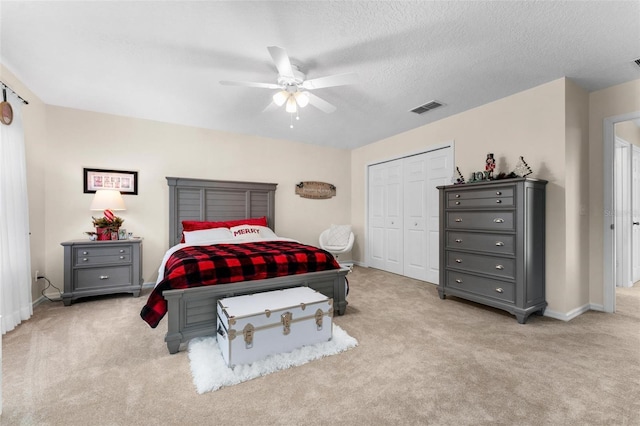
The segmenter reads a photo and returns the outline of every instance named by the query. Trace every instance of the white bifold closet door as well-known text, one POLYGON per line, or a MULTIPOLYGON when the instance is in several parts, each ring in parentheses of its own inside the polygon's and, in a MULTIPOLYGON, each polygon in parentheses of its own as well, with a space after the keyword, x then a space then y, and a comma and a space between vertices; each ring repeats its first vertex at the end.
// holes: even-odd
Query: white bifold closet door
POLYGON ((449 147, 369 166, 369 200, 368 204, 369 242, 369 266, 437 284, 439 279, 438 245, 439 213, 437 186, 450 183, 453 173, 453 147, 449 147))

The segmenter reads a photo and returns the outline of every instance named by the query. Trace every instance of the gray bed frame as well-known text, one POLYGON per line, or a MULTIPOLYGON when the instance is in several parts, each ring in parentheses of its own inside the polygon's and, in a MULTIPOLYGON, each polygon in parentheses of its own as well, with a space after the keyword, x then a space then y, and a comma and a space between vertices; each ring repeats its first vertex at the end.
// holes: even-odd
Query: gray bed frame
MULTIPOLYGON (((216 335, 217 326, 216 311, 217 300, 221 298, 299 286, 307 286, 333 299, 335 313, 344 314, 347 305, 346 296, 346 276, 350 269, 343 269, 317 272, 260 280, 176 290, 168 290, 163 293, 168 305, 168 331, 165 337, 168 349, 171 354, 178 352, 183 344, 196 337, 216 335)), ((182 220, 213 221, 222 221, 266 216, 269 227, 275 231, 275 191, 278 184, 268 183, 242 182, 166 177, 169 188, 169 240, 170 248, 182 240, 182 220)))

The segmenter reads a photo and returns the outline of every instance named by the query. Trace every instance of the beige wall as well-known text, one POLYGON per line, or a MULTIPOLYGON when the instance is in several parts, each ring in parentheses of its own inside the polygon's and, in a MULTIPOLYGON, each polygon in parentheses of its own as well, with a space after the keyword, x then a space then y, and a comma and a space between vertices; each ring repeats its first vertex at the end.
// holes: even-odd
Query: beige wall
POLYGON ((605 288, 614 286, 612 282, 604 282, 603 256, 604 222, 605 217, 604 204, 603 124, 605 118, 636 112, 640 118, 640 79, 590 93, 589 98, 589 242, 590 254, 589 258, 590 300, 593 305, 602 306, 604 302, 604 294, 605 288))
MULTIPOLYGON (((531 176, 548 180, 547 191, 547 244, 546 293, 550 311, 564 313, 573 308, 567 301, 566 224, 567 209, 566 190, 566 131, 565 122, 567 90, 575 97, 586 102, 586 96, 575 87, 567 88, 566 79, 560 79, 424 126, 352 151, 352 221, 358 235, 365 235, 366 214, 365 201, 367 165, 379 161, 426 149, 431 146, 449 141, 455 141, 455 161, 466 179, 472 171, 483 170, 487 152, 494 152, 498 172, 511 172, 522 155, 534 172, 531 176)), ((365 263, 365 247, 361 244, 354 248, 353 258, 365 263)), ((585 126, 585 108, 576 112, 575 125, 585 126)), ((586 128, 579 131, 576 144, 581 146, 586 128)))
POLYGON ((295 238, 305 243, 316 244, 319 233, 333 223, 348 223, 350 192, 350 151, 279 140, 274 140, 64 108, 48 106, 47 111, 47 125, 48 141, 46 177, 46 271, 56 283, 63 282, 61 241, 84 238, 83 232, 91 230, 91 216, 100 214, 88 210, 93 195, 83 193, 82 167, 139 171, 139 195, 124 195, 127 210, 117 214, 125 219, 124 228, 144 238, 144 255, 143 276, 146 282, 155 281, 159 264, 168 246, 168 191, 165 177, 169 176, 277 183, 275 230, 280 235, 295 238), (304 199, 294 194, 295 184, 303 180, 331 181, 337 188, 337 196, 327 200, 304 199))
POLYGON ((627 142, 633 145, 640 146, 640 127, 633 121, 624 121, 626 122, 615 123, 615 135, 621 138, 627 142))
POLYGON ((566 104, 565 118, 566 122, 565 135, 566 142, 565 149, 566 211, 566 250, 565 259, 566 263, 564 297, 561 307, 561 312, 565 313, 575 311, 586 310, 589 305, 588 267, 586 263, 589 253, 589 227, 588 214, 589 194, 588 181, 589 177, 588 162, 588 93, 572 81, 567 79, 565 88, 566 104))

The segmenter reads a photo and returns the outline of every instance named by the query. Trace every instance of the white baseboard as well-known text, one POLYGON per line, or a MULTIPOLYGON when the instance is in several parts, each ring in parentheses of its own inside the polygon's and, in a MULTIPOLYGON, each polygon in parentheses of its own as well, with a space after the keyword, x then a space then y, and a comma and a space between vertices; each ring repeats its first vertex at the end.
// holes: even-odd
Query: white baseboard
POLYGON ((564 321, 569 321, 572 319, 577 317, 587 311, 591 309, 591 304, 585 304, 585 305, 570 311, 566 313, 557 312, 552 310, 546 309, 544 315, 545 316, 556 319, 564 321))

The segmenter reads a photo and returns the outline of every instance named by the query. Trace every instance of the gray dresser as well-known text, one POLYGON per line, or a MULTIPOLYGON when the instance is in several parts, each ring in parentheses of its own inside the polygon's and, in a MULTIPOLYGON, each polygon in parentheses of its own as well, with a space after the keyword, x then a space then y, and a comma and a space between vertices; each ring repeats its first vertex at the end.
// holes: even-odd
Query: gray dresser
POLYGON ((64 290, 62 297, 65 306, 69 306, 73 300, 83 297, 119 293, 132 293, 135 297, 139 296, 143 282, 142 273, 142 239, 137 239, 129 240, 97 241, 79 240, 69 241, 61 243, 64 248, 64 290))
POLYGON ((524 324, 531 313, 538 312, 542 315, 547 305, 545 298, 545 188, 547 181, 528 178, 517 178, 458 185, 439 186, 440 210, 440 282, 438 288, 440 298, 445 299, 447 295, 458 297, 504 310, 516 316, 518 322, 524 324))

